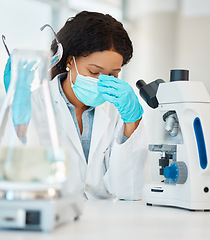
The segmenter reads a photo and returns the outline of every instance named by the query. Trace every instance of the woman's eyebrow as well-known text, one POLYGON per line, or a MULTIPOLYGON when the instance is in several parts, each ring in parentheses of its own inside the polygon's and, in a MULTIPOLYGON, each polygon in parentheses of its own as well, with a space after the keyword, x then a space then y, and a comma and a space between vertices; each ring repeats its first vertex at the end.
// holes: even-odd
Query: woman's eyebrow
MULTIPOLYGON (((104 68, 98 65, 94 64, 90 64, 88 65, 94 66, 100 69, 104 69, 104 68)), ((121 71, 121 69, 114 69, 111 71, 121 71)))
POLYGON ((90 64, 88 65, 94 66, 101 69, 105 69, 104 68, 98 65, 94 64, 90 64))

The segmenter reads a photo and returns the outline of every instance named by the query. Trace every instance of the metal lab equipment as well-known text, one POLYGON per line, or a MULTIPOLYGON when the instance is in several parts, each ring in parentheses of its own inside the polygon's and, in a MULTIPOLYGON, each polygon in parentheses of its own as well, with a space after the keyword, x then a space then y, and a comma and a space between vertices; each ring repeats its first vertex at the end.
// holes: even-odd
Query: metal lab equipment
POLYGON ((59 140, 49 87, 49 75, 50 57, 49 53, 40 51, 18 50, 14 50, 11 56, 11 79, 8 91, 0 113, 0 138, 1 142, 0 149, 0 227, 7 228, 50 231, 56 226, 70 220, 73 220, 79 217, 81 213, 81 204, 80 200, 73 196, 65 198, 62 194, 62 186, 68 177, 69 172, 68 155, 59 140), (37 109, 37 101, 42 101, 42 109, 37 109))
POLYGON ((143 80, 137 81, 137 86, 140 90, 140 94, 150 107, 156 108, 160 111, 162 119, 161 124, 158 120, 154 121, 158 124, 155 128, 159 128, 157 139, 160 140, 155 144, 149 145, 149 150, 153 152, 160 152, 159 167, 159 174, 165 177, 162 182, 154 182, 146 184, 143 189, 143 200, 149 205, 161 205, 178 207, 193 210, 210 210, 210 166, 208 158, 210 155, 210 127, 209 123, 210 115, 210 97, 202 82, 196 82, 188 81, 189 70, 172 70, 170 82, 165 83, 161 78, 147 85, 143 80))
MULTIPOLYGON (((50 66, 49 70, 51 70, 61 59, 63 55, 63 47, 61 43, 59 41, 57 35, 53 29, 51 25, 47 24, 46 24, 39 29, 42 31, 47 27, 49 27, 52 31, 55 37, 55 40, 57 45, 57 49, 56 53, 52 56, 51 55, 50 62, 50 66)), ((2 37, 2 41, 7 52, 8 56, 10 56, 10 52, 7 45, 5 41, 6 39, 6 38, 3 34, 2 37)))

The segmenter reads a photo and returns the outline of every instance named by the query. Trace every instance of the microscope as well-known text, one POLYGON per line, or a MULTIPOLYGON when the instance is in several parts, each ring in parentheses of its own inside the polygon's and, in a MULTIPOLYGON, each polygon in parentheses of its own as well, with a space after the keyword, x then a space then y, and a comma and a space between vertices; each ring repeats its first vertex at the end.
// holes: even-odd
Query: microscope
POLYGON ((146 102, 153 109, 157 108, 160 112, 161 120, 158 131, 158 137, 159 141, 155 144, 148 145, 151 152, 160 152, 159 167, 159 174, 163 177, 163 181, 147 183, 143 188, 142 199, 149 205, 155 205, 168 206, 182 208, 194 211, 210 211, 210 165, 208 162, 208 156, 210 156, 210 126, 209 122, 210 116, 210 97, 205 87, 202 82, 189 81, 189 70, 174 69, 170 73, 170 82, 164 82, 161 78, 147 84, 142 80, 137 81, 136 85, 139 90, 139 94, 146 102))

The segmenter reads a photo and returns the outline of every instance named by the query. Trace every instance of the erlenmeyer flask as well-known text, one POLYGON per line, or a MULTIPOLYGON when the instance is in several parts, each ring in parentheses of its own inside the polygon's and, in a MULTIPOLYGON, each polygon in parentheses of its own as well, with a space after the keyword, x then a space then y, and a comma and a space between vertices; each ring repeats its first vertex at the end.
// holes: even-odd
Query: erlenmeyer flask
POLYGON ((76 219, 81 215, 82 207, 81 199, 76 196, 71 196, 64 194, 63 187, 67 181, 69 168, 68 164, 69 160, 67 153, 60 143, 56 126, 56 120, 53 109, 50 91, 48 83, 50 78, 48 69, 50 65, 50 56, 47 52, 37 51, 15 50, 11 55, 11 79, 6 97, 0 112, 0 227, 12 229, 42 230, 48 232, 52 231, 54 227, 69 221, 76 219))
POLYGON ((11 56, 11 82, 4 102, 0 114, 0 177, 1 183, 9 182, 16 183, 28 183, 32 186, 37 183, 46 184, 61 184, 66 180, 68 173, 68 164, 66 151, 62 147, 59 142, 58 135, 48 82, 50 78, 50 72, 48 71, 50 64, 50 54, 46 52, 42 51, 14 50, 11 56), (42 110, 37 105, 37 101, 41 102, 42 110))

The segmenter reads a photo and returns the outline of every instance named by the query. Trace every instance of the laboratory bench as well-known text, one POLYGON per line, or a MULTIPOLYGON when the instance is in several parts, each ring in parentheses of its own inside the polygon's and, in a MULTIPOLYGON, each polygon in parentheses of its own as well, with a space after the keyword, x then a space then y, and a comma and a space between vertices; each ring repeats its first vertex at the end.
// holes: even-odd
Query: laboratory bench
POLYGON ((147 206, 141 201, 127 201, 105 200, 89 200, 84 203, 83 213, 79 220, 65 224, 57 228, 51 233, 35 232, 11 230, 0 230, 0 240, 81 240, 107 240, 111 239, 116 240, 135 240, 139 239, 148 240, 148 239, 155 240, 183 240, 181 239, 190 240, 210 240, 210 212, 197 211, 195 212, 177 208, 152 206, 147 206))

